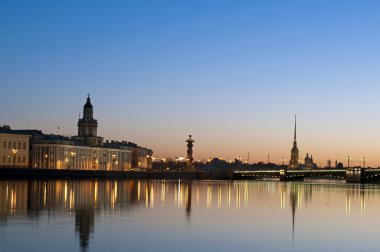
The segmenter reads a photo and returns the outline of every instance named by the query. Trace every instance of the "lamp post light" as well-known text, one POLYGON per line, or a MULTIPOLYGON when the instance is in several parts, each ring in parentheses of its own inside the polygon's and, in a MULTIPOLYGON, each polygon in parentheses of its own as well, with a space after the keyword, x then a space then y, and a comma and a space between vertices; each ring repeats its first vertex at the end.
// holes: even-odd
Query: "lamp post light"
POLYGON ((286 160, 283 156, 282 160, 282 164, 284 167, 286 160))
POLYGON ((16 166, 16 155, 18 151, 17 149, 12 149, 13 158, 14 162, 14 169, 16 166))
POLYGON ((153 155, 149 155, 149 154, 145 157, 147 157, 146 161, 148 162, 146 162, 147 168, 150 168, 154 159, 153 155))
POLYGON ((45 167, 47 170, 48 166, 47 162, 48 154, 44 154, 44 159, 45 167))
POLYGON ((365 168, 365 164, 367 159, 366 159, 365 155, 362 159, 363 163, 363 168, 365 168))
POLYGON ((68 167, 69 168, 70 167, 69 160, 67 157, 64 159, 65 165, 66 163, 65 167, 67 168, 68 167))
MULTIPOLYGON (((76 153, 72 151, 70 154, 72 157, 72 164, 74 167, 74 160, 76 153)), ((70 168, 71 168, 71 167, 70 166, 70 168)))
POLYGON ((351 158, 350 155, 347 156, 348 168, 350 168, 350 162, 351 158))
POLYGON ((115 168, 115 162, 117 165, 116 160, 116 155, 114 154, 112 154, 112 170, 116 169, 115 168))

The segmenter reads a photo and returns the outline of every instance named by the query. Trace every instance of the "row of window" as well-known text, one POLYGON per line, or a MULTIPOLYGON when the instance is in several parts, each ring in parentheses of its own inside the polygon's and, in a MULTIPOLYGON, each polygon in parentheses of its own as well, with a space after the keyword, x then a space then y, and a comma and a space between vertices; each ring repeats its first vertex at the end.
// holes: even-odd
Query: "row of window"
POLYGON ((3 144, 3 148, 7 148, 8 146, 8 149, 26 149, 26 143, 24 142, 25 143, 17 142, 8 142, 4 141, 3 144))
MULTIPOLYGON (((3 163, 14 163, 14 158, 10 156, 3 156, 3 163)), ((17 160, 17 163, 25 163, 26 159, 24 155, 23 157, 18 156, 16 160, 17 160)))

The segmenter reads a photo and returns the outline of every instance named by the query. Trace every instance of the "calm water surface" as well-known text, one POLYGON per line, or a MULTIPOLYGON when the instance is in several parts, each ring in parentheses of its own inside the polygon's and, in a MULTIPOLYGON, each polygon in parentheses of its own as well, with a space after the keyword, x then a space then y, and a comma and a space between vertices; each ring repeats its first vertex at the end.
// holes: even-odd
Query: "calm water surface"
POLYGON ((21 181, 0 181, 0 251, 195 251, 378 251, 380 247, 380 185, 352 185, 341 182, 289 182, 285 183, 273 181, 169 181, 123 180, 95 181, 37 180, 21 181))

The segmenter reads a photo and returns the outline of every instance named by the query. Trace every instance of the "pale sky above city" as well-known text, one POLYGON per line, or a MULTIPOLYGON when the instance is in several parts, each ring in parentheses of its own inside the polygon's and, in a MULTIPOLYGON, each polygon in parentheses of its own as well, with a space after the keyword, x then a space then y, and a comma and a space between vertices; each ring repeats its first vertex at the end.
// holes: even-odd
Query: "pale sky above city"
POLYGON ((215 155, 233 159, 238 156, 246 158, 249 151, 251 162, 266 161, 269 152, 271 162, 280 163, 283 156, 288 162, 293 140, 294 115, 297 114, 298 144, 301 158, 310 152, 318 165, 326 165, 327 160, 346 162, 347 155, 352 156, 352 165, 359 165, 365 155, 369 166, 380 166, 380 1, 349 1, 345 0, 291 1, 274 0, 254 1, 193 0, 187 1, 37 1, 0 1, 0 124, 8 124, 15 129, 40 129, 47 133, 75 135, 78 116, 89 92, 94 106, 94 116, 99 122, 98 134, 106 139, 127 140, 153 149, 157 157, 173 157, 186 154, 186 140, 191 133, 194 139, 194 159, 205 159, 215 155))

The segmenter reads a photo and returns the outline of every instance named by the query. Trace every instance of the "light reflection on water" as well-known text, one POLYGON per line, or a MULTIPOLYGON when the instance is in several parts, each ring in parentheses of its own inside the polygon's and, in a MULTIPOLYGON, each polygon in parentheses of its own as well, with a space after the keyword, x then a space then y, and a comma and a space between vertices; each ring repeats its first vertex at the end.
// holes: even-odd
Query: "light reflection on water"
POLYGON ((306 251, 374 251, 380 248, 379 236, 380 210, 380 185, 355 185, 338 182, 321 183, 311 182, 234 181, 106 180, 73 181, 63 180, 44 180, 12 181, 0 181, 0 251, 22 251, 26 250, 55 251, 79 250, 102 251, 106 250, 121 251, 129 250, 136 251, 204 251, 208 250, 217 251, 306 251))

